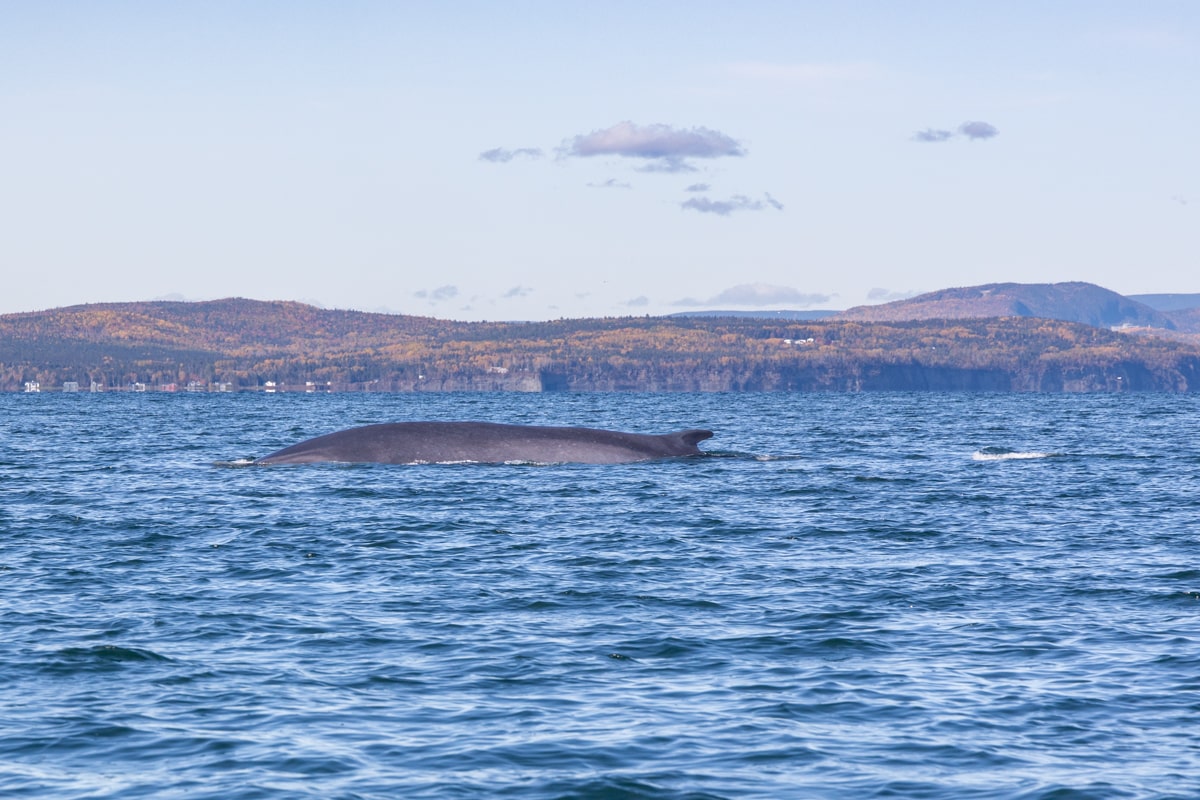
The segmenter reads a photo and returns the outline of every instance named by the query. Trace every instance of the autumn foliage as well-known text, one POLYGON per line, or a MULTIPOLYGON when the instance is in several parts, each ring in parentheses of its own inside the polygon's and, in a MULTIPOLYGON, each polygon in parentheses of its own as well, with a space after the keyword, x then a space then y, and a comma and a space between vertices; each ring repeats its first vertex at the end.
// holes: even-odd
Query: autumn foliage
POLYGON ((1200 390, 1200 349, 1187 343, 1046 319, 1013 317, 888 322, 846 321, 791 322, 741 318, 642 317, 578 319, 531 323, 465 323, 410 316, 322 309, 298 303, 230 299, 197 303, 160 302, 88 305, 0 317, 0 390, 17 391, 33 380, 50 389, 70 380, 111 390, 138 384, 259 389, 270 380, 287 392, 318 386, 321 390, 833 391, 894 390, 1059 391, 1200 390))

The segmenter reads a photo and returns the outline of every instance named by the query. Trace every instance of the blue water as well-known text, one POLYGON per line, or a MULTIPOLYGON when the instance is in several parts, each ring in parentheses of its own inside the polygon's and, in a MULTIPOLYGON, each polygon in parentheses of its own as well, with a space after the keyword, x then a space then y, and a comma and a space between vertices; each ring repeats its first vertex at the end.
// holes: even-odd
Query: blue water
POLYGON ((1200 798, 1200 397, 1168 395, 216 395, 0 395, 0 796, 7 798, 1055 798, 1200 798), (472 419, 655 431, 709 426, 711 458, 619 466, 486 465, 241 467, 227 465, 351 424, 414 419, 472 419))

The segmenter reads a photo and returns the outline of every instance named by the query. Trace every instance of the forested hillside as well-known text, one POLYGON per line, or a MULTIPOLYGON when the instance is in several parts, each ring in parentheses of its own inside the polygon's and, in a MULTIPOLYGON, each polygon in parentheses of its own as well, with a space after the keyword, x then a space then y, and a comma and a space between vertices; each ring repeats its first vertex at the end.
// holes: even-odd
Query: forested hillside
POLYGON ((1047 318, 1102 327, 1131 326, 1161 329, 1167 331, 1200 332, 1200 328, 1182 328, 1173 315, 1096 285, 1083 282, 1067 282, 1052 284, 1003 283, 945 289, 894 302, 852 308, 838 314, 835 318, 869 321, 897 321, 902 320, 980 318, 1010 316, 1047 318))
POLYGON ((162 302, 88 305, 0 317, 0 391, 19 391, 34 381, 47 391, 71 382, 107 390, 127 389, 140 383, 150 389, 260 390, 271 381, 279 391, 424 391, 428 390, 615 391, 758 391, 967 390, 1014 391, 1195 391, 1200 389, 1200 347, 1068 322, 1014 317, 944 321, 865 322, 841 320, 798 321, 737 318, 630 317, 525 323, 464 323, 418 317, 321 309, 298 303, 231 299, 198 303, 162 302))

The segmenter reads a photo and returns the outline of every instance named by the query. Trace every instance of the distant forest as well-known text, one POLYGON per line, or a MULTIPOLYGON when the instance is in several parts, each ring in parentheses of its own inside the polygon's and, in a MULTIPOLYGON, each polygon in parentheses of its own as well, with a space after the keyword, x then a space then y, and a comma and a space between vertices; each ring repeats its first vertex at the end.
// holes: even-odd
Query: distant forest
POLYGON ((264 390, 270 382, 277 391, 840 391, 921 390, 1085 392, 1089 391, 1200 391, 1200 348, 1187 342, 1069 322, 1028 317, 901 321, 755 319, 740 317, 641 317, 578 319, 528 323, 465 323, 410 316, 319 309, 299 303, 233 299, 198 303, 159 302, 88 305, 0 317, 0 391, 20 391, 35 385, 48 392, 73 384, 107 390, 264 390))

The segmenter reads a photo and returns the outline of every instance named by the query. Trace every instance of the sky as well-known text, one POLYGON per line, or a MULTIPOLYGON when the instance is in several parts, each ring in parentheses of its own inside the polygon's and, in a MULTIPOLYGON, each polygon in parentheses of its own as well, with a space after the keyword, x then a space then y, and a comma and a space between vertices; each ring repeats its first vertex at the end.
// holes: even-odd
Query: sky
POLYGON ((1200 291, 1200 3, 1159 1, 863 2, 408 2, 0 1, 0 314, 96 302, 243 297, 466 320, 525 320, 674 313, 691 309, 841 309, 950 287, 1002 282, 1088 281, 1125 294, 1200 291))

